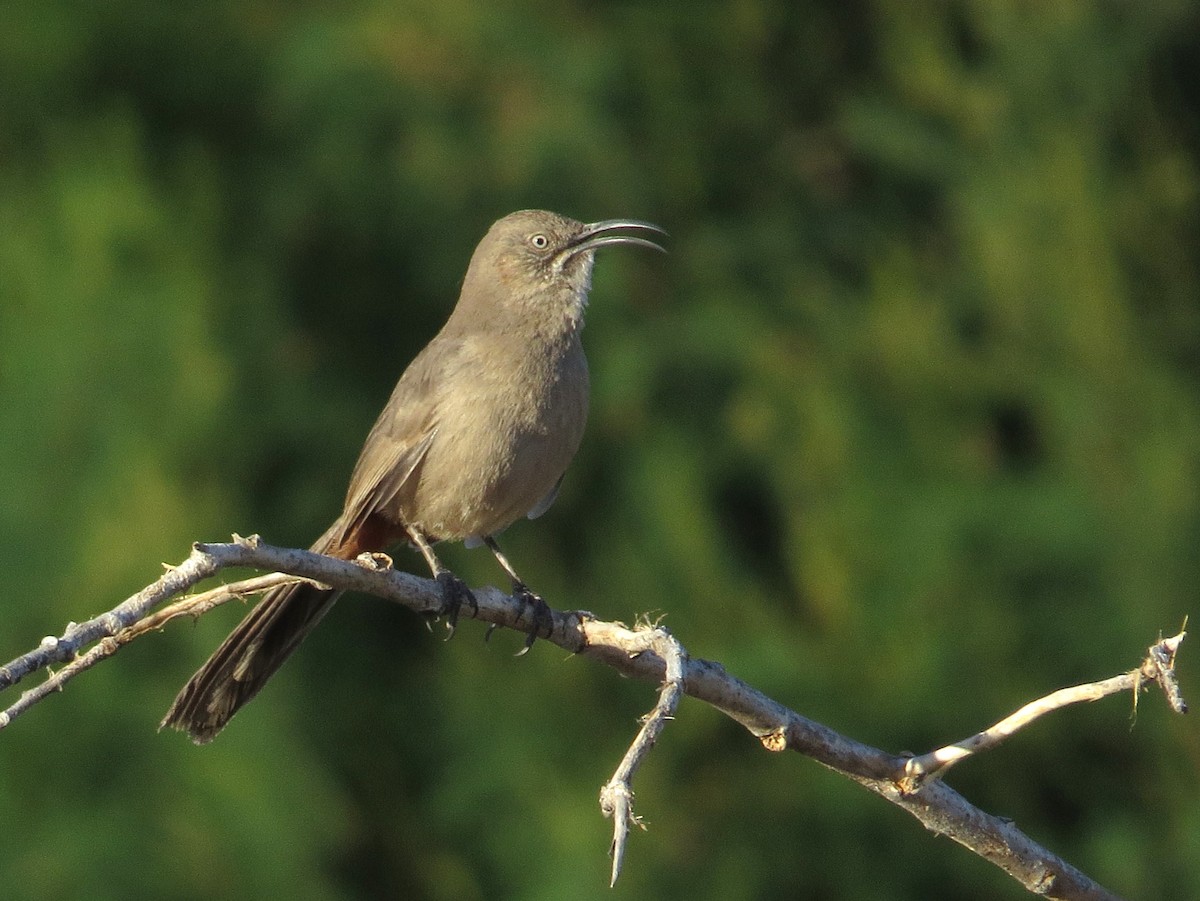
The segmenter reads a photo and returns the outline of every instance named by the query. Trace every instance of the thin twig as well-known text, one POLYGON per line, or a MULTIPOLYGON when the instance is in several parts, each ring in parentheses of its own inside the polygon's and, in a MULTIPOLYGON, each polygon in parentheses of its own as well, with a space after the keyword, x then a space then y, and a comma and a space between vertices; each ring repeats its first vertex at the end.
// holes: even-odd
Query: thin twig
POLYGON ((1182 695, 1174 667, 1175 660, 1179 647, 1187 633, 1182 629, 1177 635, 1160 641, 1150 647, 1148 655, 1141 668, 1142 677, 1157 683, 1163 691, 1172 710, 1178 714, 1187 714, 1188 706, 1182 695))
MULTIPOLYGON (((720 664, 646 645, 646 634, 575 612, 551 611, 552 627, 546 641, 605 664, 628 676, 667 685, 660 697, 660 706, 671 696, 670 685, 681 685, 683 693, 708 703, 741 724, 771 750, 795 750, 840 773, 910 813, 931 831, 945 835, 1004 870, 1031 892, 1056 899, 1111 899, 1117 897, 1029 838, 1010 821, 980 811, 938 779, 928 783, 917 792, 903 790, 907 759, 854 741, 791 710, 728 673, 720 664), (670 661, 676 660, 682 679, 670 661)), ((436 613, 442 602, 437 583, 378 565, 378 560, 344 561, 301 550, 279 548, 236 536, 231 544, 195 545, 190 558, 112 610, 84 623, 69 625, 62 636, 44 639, 37 648, 0 668, 0 691, 39 669, 66 662, 40 697, 16 702, 21 713, 74 675, 115 652, 121 645, 183 613, 195 614, 215 602, 215 595, 246 586, 246 582, 187 598, 138 625, 156 607, 226 567, 245 567, 287 573, 344 590, 359 591, 400 603, 423 614, 436 613), (99 642, 97 646, 81 654, 82 647, 99 642)), ((524 604, 490 586, 473 590, 480 609, 468 614, 485 622, 524 631, 524 604)), ((1163 685, 1174 710, 1187 710, 1173 678, 1173 665, 1182 634, 1155 645, 1135 687, 1153 679, 1163 685)), ((0 714, 0 728, 15 714, 0 714)))
POLYGON ((665 676, 655 708, 643 718, 641 728, 609 782, 601 789, 600 804, 603 815, 614 819, 614 836, 610 849, 612 864, 610 887, 614 885, 620 875, 629 828, 635 826, 646 829, 643 819, 633 813, 634 794, 632 788, 632 779, 658 738, 667 721, 673 717, 683 690, 683 675, 687 654, 683 647, 666 628, 646 626, 636 631, 643 644, 642 650, 632 652, 637 655, 651 650, 665 661, 665 676))
MULTIPOLYGON (((67 682, 104 659, 113 655, 122 647, 143 634, 161 629, 170 620, 185 615, 196 617, 233 599, 243 599, 283 583, 297 581, 296 577, 283 573, 273 573, 236 582, 183 598, 157 612, 149 614, 113 635, 106 635, 84 653, 77 653, 61 668, 50 673, 43 682, 22 693, 18 700, 0 713, 0 730, 6 727, 15 719, 50 694, 61 691, 67 682)), ((43 639, 43 644, 49 647, 52 641, 58 649, 60 639, 43 639)))
POLYGON ((1012 714, 988 728, 968 738, 907 760, 898 783, 902 791, 915 792, 931 779, 940 778, 956 763, 997 746, 1010 736, 1046 714, 1073 704, 1095 701, 1110 695, 1128 691, 1133 693, 1135 705, 1139 689, 1151 681, 1161 686, 1173 710, 1184 714, 1187 708, 1181 696, 1173 665, 1178 648, 1187 632, 1182 631, 1174 637, 1159 641, 1148 649, 1147 656, 1139 668, 1114 677, 1058 690, 1025 705, 1012 714))
POLYGON ((213 575, 224 565, 219 558, 209 554, 199 553, 194 549, 188 559, 178 566, 171 568, 159 579, 111 610, 83 623, 70 623, 61 637, 48 636, 41 641, 38 647, 0 668, 0 691, 10 687, 29 674, 53 664, 74 659, 81 648, 103 638, 113 636, 122 629, 142 619, 148 611, 172 596, 213 575))

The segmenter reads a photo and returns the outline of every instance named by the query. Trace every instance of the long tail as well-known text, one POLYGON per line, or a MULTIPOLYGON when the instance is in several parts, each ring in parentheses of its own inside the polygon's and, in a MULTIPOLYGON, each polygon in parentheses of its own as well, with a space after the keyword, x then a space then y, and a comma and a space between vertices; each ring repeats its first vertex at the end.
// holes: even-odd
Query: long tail
MULTIPOLYGON (((271 590, 241 622, 181 690, 160 725, 187 732, 196 744, 208 743, 219 733, 238 710, 256 695, 329 610, 339 595, 337 591, 318 588, 309 583, 294 583, 271 590)), ((340 530, 339 522, 311 547, 316 552, 329 553, 340 530)))

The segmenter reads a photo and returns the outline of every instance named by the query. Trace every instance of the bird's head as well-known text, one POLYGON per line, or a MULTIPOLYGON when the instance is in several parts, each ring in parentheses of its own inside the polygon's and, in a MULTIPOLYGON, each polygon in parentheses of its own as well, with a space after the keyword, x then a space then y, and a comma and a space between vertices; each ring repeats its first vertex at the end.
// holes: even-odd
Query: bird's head
POLYGON ((489 298, 494 306, 498 295, 502 302, 525 310, 531 304, 546 305, 565 304, 568 315, 575 321, 581 318, 590 287, 595 251, 601 247, 621 245, 642 246, 665 253, 660 245, 642 235, 649 233, 665 234, 664 230, 650 223, 632 219, 612 219, 586 224, 552 212, 539 210, 523 210, 508 215, 494 223, 475 251, 467 275, 460 305, 472 295, 489 298))

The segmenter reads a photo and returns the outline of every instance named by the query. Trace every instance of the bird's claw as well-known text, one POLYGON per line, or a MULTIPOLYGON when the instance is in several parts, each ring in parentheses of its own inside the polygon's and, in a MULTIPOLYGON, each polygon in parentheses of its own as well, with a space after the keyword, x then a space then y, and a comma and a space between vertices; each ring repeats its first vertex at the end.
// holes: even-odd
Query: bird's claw
POLYGON ((533 592, 523 582, 514 583, 513 597, 521 603, 522 607, 517 622, 524 618, 526 608, 532 607, 530 625, 523 647, 514 656, 523 656, 530 650, 537 638, 542 636, 543 630, 547 638, 553 631, 553 614, 550 608, 542 598, 533 592))
POLYGON ((442 606, 437 615, 445 618, 448 630, 447 641, 454 635, 462 605, 466 602, 472 609, 472 616, 477 616, 479 611, 478 604, 473 594, 463 581, 447 570, 443 570, 436 575, 436 580, 441 587, 443 599, 442 606))

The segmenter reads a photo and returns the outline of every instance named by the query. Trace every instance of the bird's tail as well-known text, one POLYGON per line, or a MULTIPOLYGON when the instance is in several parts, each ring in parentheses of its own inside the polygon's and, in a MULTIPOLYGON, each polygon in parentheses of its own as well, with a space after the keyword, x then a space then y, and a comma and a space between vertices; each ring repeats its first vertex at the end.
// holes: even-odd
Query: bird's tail
MULTIPOLYGON (((160 725, 187 732, 195 743, 203 744, 212 740, 240 708, 256 695, 334 604, 340 592, 301 582, 276 587, 264 596, 180 691, 160 725)), ((341 523, 333 526, 311 549, 320 553, 333 553, 341 523)))

